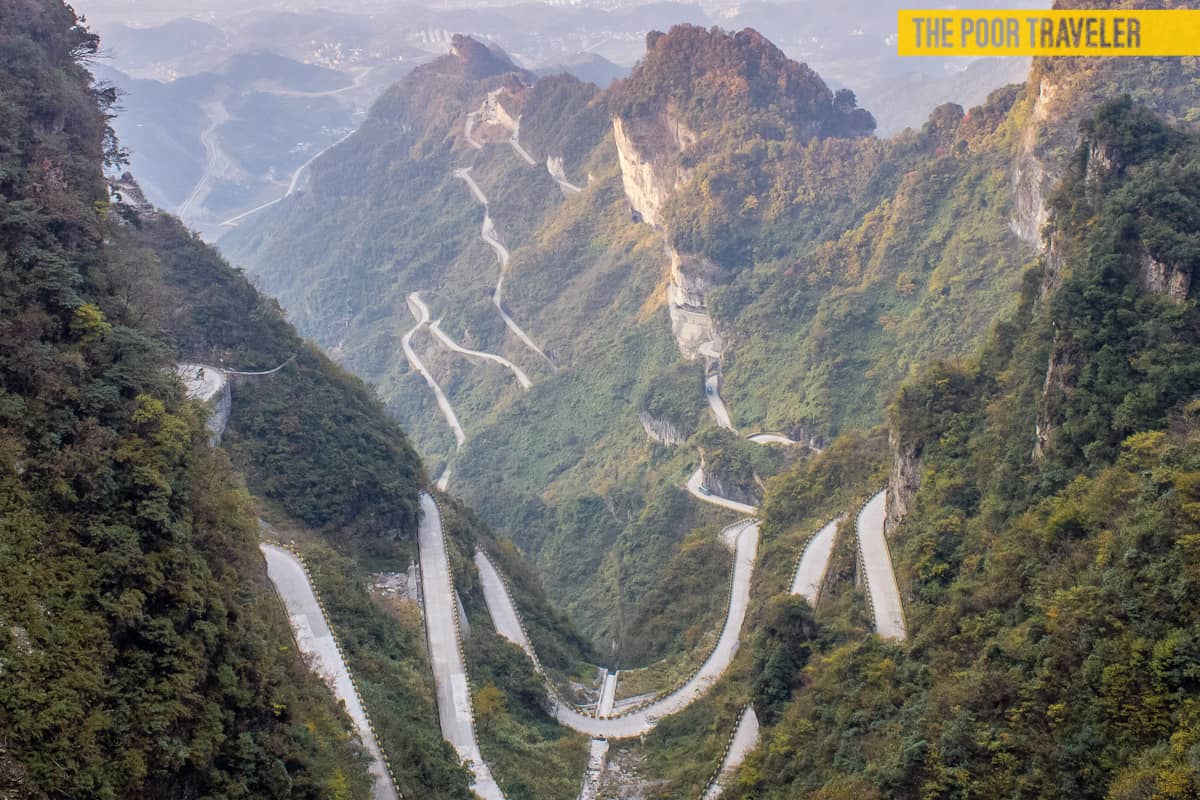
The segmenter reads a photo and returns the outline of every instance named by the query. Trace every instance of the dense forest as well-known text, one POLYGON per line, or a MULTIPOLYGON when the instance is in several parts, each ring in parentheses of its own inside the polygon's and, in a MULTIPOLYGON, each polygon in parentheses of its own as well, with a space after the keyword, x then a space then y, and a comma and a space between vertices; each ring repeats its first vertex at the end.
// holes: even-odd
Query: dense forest
POLYGON ((1200 797, 1200 319, 1192 280, 1200 261, 1200 63, 1195 59, 1036 59, 1027 85, 997 88, 980 107, 939 106, 921 128, 879 140, 870 113, 756 33, 682 26, 648 35, 646 58, 608 91, 563 76, 535 79, 498 49, 467 37, 384 93, 359 132, 312 165, 311 187, 261 212, 221 242, 278 304, 174 218, 147 205, 108 125, 120 99, 87 72, 100 43, 59 0, 0 0, 0 797, 369 797, 370 780, 346 715, 300 657, 256 547, 263 531, 303 553, 404 797, 469 798, 468 774, 442 736, 419 604, 378 589, 406 578, 417 557, 418 494, 449 464, 453 494, 440 497, 481 752, 509 798, 576 798, 588 739, 556 723, 542 678, 492 624, 473 554, 484 550, 504 575, 549 678, 562 693, 593 691, 598 666, 621 669, 621 697, 654 694, 695 670, 722 626, 732 557, 717 535, 734 518, 682 489, 699 466, 708 490, 756 507, 762 533, 741 646, 727 672, 702 698, 643 737, 612 743, 614 773, 652 798, 700 795, 745 708, 755 709, 762 736, 724 796, 775 799, 1064 797, 1127 800, 1200 797), (911 638, 901 643, 875 637, 853 513, 886 482, 888 538, 911 638), (219 448, 171 369, 182 360, 271 375, 232 375, 233 412, 219 448), (789 591, 796 562, 816 531, 832 521, 835 538, 816 607, 789 591), (449 337, 511 360, 533 378, 528 392, 507 368, 453 355, 412 317, 409 293, 420 292, 449 337), (413 345, 456 405, 469 436, 460 449, 399 340, 413 330, 413 345), (689 357, 672 315, 708 314, 719 354, 689 357), (716 383, 739 430, 718 425, 705 400, 716 383), (796 438, 795 446, 763 446, 745 436, 765 430, 796 438), (498 310, 510 312, 545 352, 514 336, 498 310), (512 260, 480 237, 484 214, 512 260))
POLYGON ((895 534, 894 549, 915 637, 907 648, 805 631, 818 653, 790 677, 790 701, 769 703, 780 714, 761 751, 741 774, 735 797, 972 797, 1185 798, 1200 791, 1200 754, 1196 710, 1198 638, 1196 508, 1200 439, 1198 352, 1200 320, 1186 287, 1200 260, 1200 136, 1173 128, 1127 98, 1109 102, 1081 126, 1082 141, 1052 201, 1051 253, 1027 277, 1020 305, 993 333, 977 357, 933 366, 899 391, 889 419, 897 458, 915 459, 919 487, 900 487, 912 509, 895 534), (1155 263, 1180 276, 1174 294, 1154 281, 1155 263))
POLYGON ((224 454, 209 448, 200 409, 185 401, 171 370, 175 353, 158 323, 168 308, 128 302, 127 288, 153 283, 151 258, 106 244, 125 224, 110 203, 100 167, 122 157, 106 123, 113 93, 93 86, 82 62, 97 51, 97 41, 60 2, 0 3, 0 306, 0 731, 0 792, 14 797, 367 797, 369 786, 359 752, 326 689, 301 663, 261 565, 249 497, 224 454))

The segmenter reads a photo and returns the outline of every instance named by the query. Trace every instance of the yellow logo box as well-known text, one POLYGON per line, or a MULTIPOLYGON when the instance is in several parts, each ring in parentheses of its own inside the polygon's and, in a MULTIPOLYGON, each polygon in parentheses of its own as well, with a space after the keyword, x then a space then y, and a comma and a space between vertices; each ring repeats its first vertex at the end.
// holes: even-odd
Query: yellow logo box
POLYGON ((1045 10, 977 11, 959 10, 899 10, 898 15, 898 55, 907 56, 1182 56, 1200 55, 1200 10, 1187 9, 1157 10, 1045 10))

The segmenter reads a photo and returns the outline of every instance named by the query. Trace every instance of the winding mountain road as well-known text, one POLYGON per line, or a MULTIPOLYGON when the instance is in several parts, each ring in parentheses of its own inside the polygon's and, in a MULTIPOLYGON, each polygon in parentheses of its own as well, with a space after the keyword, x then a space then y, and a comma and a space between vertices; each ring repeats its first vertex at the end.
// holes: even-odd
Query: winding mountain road
POLYGON ((710 492, 706 493, 701 490, 704 480, 704 474, 702 468, 697 468, 689 478, 686 484, 687 491, 699 500, 731 510, 741 514, 752 515, 757 513, 757 507, 715 495, 710 492))
POLYGON ((234 227, 242 220, 258 212, 274 205, 292 195, 298 190, 301 177, 311 164, 330 150, 347 140, 355 131, 353 130, 321 150, 302 164, 293 172, 287 189, 282 195, 247 211, 242 212, 221 222, 220 226, 234 227))
POLYGON ((737 432, 732 422, 731 416, 726 405, 720 395, 720 373, 708 376, 705 381, 705 390, 706 398, 719 426, 737 432))
MULTIPOLYGON (((459 345, 440 328, 441 319, 429 323, 430 330, 439 341, 452 351, 469 357, 487 360, 500 365, 510 370, 514 375, 521 386, 527 390, 532 387, 532 382, 525 372, 509 360, 492 353, 465 348, 459 345)), ((423 315, 429 317, 428 308, 419 296, 419 292, 415 292, 410 295, 410 301, 419 304, 423 309, 423 315)))
POLYGON ((791 594, 803 596, 815 609, 819 597, 820 588, 827 572, 835 541, 838 526, 844 520, 844 516, 832 520, 813 535, 805 547, 799 562, 791 587, 791 594))
POLYGON ((730 778, 757 744, 760 730, 759 722, 752 707, 747 706, 738 723, 731 743, 716 778, 710 785, 704 795, 702 800, 716 800, 723 792, 730 778))
POLYGON ((473 133, 479 111, 467 113, 464 125, 464 137, 470 146, 478 150, 483 149, 483 143, 474 137, 473 133))
POLYGON ((536 166, 537 162, 519 142, 520 119, 518 116, 510 138, 509 142, 515 152, 530 166, 536 166))
POLYGON ((176 215, 182 218, 190 216, 195 205, 204 201, 211 190, 210 185, 215 174, 224 174, 232 168, 232 162, 217 142, 215 133, 218 127, 226 122, 231 118, 223 103, 217 101, 208 104, 205 110, 209 117, 209 124, 199 137, 206 152, 206 161, 204 171, 188 196, 176 209, 176 215))
POLYGON ((413 303, 411 294, 409 298, 409 307, 417 320, 417 324, 402 337, 402 348, 411 366, 421 374, 433 392, 438 406, 453 431, 456 441, 456 449, 461 448, 465 441, 466 437, 455 412, 444 392, 420 359, 411 345, 411 339, 418 330, 429 323, 428 309, 421 302, 413 303))
POLYGON ((567 178, 562 157, 548 157, 546 161, 547 170, 549 174, 566 195, 577 194, 583 192, 582 188, 570 182, 567 178))
POLYGON ((870 499, 860 512, 856 520, 860 548, 877 632, 881 637, 899 640, 906 639, 906 627, 900 595, 884 530, 886 491, 881 491, 870 499))
MULTIPOLYGON (((562 725, 595 738, 612 739, 638 736, 652 730, 662 718, 677 713, 708 692, 730 665, 738 649, 739 639, 750 597, 750 587, 759 539, 759 523, 755 520, 746 520, 736 525, 733 537, 736 543, 732 584, 726 617, 718 640, 713 650, 698 671, 678 689, 658 700, 619 716, 600 718, 582 712, 556 701, 555 717, 562 725)), ((519 617, 513 601, 497 572, 493 569, 479 571, 486 602, 498 632, 517 644, 537 663, 535 652, 519 623, 519 617)), ((481 563, 478 551, 475 563, 481 563)))
POLYGON ((766 433, 761 433, 757 434, 753 434, 747 437, 748 440, 759 444, 766 444, 795 445, 796 441, 780 434, 766 433))
POLYGON ((206 422, 206 428, 209 432, 209 444, 214 447, 218 445, 230 418, 232 397, 227 372, 219 367, 197 363, 183 362, 175 366, 174 371, 184 384, 186 396, 190 399, 195 399, 210 406, 211 411, 206 422))
POLYGON ((469 767, 473 774, 472 790, 483 800, 503 800, 503 795, 481 755, 475 735, 469 682, 460 647, 459 632, 455 617, 457 605, 453 587, 439 509, 428 492, 420 495, 422 515, 418 530, 418 539, 427 636, 435 680, 439 718, 443 735, 469 767))
POLYGON ((511 254, 498 237, 489 212, 488 199, 470 174, 470 167, 455 169, 453 174, 464 181, 477 201, 484 206, 485 212, 481 230, 481 238, 496 252, 500 265, 500 273, 492 297, 493 303, 508 328, 531 350, 553 365, 544 352, 508 314, 503 307, 502 298, 503 283, 507 272, 511 254))
POLYGON ((268 576, 285 606, 297 645, 314 670, 329 686, 336 698, 344 704, 362 743, 371 758, 369 770, 374 780, 373 797, 377 800, 399 800, 399 795, 391 779, 380 748, 328 623, 301 562, 293 553, 271 544, 261 543, 260 547, 267 564, 268 576))

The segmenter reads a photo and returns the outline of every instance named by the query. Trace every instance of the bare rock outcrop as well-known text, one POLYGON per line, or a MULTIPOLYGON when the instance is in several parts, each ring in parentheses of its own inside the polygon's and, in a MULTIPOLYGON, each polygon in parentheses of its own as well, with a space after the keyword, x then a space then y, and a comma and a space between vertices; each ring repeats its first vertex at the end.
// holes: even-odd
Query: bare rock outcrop
POLYGON ((645 119, 625 120, 619 116, 613 117, 613 130, 625 193, 631 206, 645 222, 655 227, 660 226, 662 208, 672 193, 691 179, 693 171, 681 166, 679 156, 696 142, 697 136, 681 120, 679 115, 669 106, 663 112, 645 119))
POLYGON ((893 429, 889 434, 889 443, 892 453, 892 465, 886 490, 885 515, 885 534, 891 536, 911 511, 916 494, 920 488, 922 477, 922 459, 923 443, 914 441, 906 441, 893 429))
POLYGON ((676 426, 668 420, 656 418, 647 412, 639 412, 639 418, 648 438, 655 442, 668 446, 675 446, 683 443, 685 438, 676 426))
POLYGON ((1156 258, 1147 250, 1143 250, 1138 262, 1138 272, 1141 285, 1145 290, 1165 296, 1179 304, 1188 298, 1192 277, 1190 270, 1174 265, 1168 264, 1156 258))
POLYGON ((1022 134, 1020 149, 1014 165, 1012 182, 1013 206, 1010 227, 1017 237, 1040 250, 1045 248, 1041 232, 1049 218, 1045 200, 1048 186, 1057 180, 1057 176, 1043 161, 1037 152, 1040 133, 1044 125, 1054 116, 1059 87, 1044 79, 1039 82, 1038 95, 1033 105, 1031 117, 1022 134))
POLYGON ((720 268, 702 256, 682 255, 669 246, 667 252, 670 266, 667 290, 668 310, 673 335, 685 359, 692 360, 702 356, 706 358, 719 358, 723 347, 721 337, 707 307, 707 293, 717 284, 722 273, 720 268))

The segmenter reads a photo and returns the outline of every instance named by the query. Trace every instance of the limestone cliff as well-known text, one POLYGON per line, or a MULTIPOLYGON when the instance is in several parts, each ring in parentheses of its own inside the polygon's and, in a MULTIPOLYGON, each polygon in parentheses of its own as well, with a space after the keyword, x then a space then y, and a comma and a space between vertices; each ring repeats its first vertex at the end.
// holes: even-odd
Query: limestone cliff
POLYGON ((613 118, 613 130, 624 189, 631 206, 647 224, 657 227, 661 225, 662 208, 672 193, 691 179, 692 171, 680 165, 679 156, 696 142, 697 136, 682 121, 673 106, 669 105, 660 113, 645 119, 626 120, 619 116, 613 118))
POLYGON ((1154 257, 1148 250, 1144 250, 1138 262, 1140 283, 1146 290, 1163 295, 1178 303, 1183 302, 1188 297, 1192 276, 1190 270, 1180 266, 1167 264, 1154 257))
POLYGON ((757 494, 761 490, 762 483, 756 474, 747 482, 722 473, 712 466, 701 452, 701 468, 704 478, 704 484, 714 495, 738 502, 756 506, 761 501, 757 494))
POLYGON ((885 533, 890 536, 905 519, 912 508, 914 499, 921 485, 923 443, 914 441, 906 441, 894 428, 889 434, 889 444, 892 454, 892 464, 886 491, 885 533))
POLYGON ((1048 189, 1057 179, 1054 168, 1047 165, 1038 151, 1039 138, 1044 126, 1055 117, 1057 110, 1057 99, 1060 93, 1058 86, 1044 78, 1038 82, 1037 96, 1033 103, 1030 117, 1021 135, 1020 149, 1014 164, 1012 182, 1013 208, 1010 223, 1012 230, 1019 238, 1041 250, 1045 247, 1042 237, 1042 231, 1048 219, 1045 196, 1048 189))
POLYGON ((654 442, 668 446, 675 446, 683 443, 685 438, 675 425, 668 420, 656 418, 647 412, 641 411, 638 416, 648 438, 654 442))
POLYGON ((699 256, 683 255, 668 246, 669 272, 669 281, 667 289, 668 309, 673 334, 684 358, 691 360, 701 356, 708 358, 720 358, 722 351, 722 341, 707 307, 707 294, 717 283, 722 271, 709 260, 699 256))

